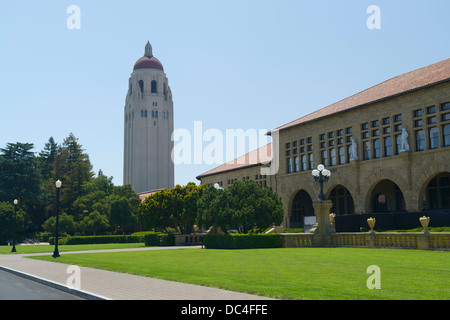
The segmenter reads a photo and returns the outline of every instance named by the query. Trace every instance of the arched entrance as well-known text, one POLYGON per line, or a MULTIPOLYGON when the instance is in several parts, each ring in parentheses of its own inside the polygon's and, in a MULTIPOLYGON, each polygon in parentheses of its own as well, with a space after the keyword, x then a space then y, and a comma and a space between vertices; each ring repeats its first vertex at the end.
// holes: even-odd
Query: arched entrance
POLYGON ((424 196, 424 203, 423 207, 425 210, 430 209, 430 210, 437 209, 450 209, 450 173, 446 172, 437 175, 429 182, 426 188, 424 196))
POLYGON ((305 216, 314 216, 314 211, 311 197, 305 190, 301 190, 296 193, 291 206, 289 221, 290 228, 302 228, 303 226, 305 216))
POLYGON ((371 211, 375 213, 390 212, 394 212, 405 211, 405 202, 403 194, 400 189, 395 183, 390 180, 385 179, 377 183, 373 189, 370 197, 371 201, 371 211))
POLYGON ((331 212, 337 215, 354 214, 354 204, 353 199, 348 189, 341 185, 337 185, 330 193, 329 198, 333 203, 333 207, 331 208, 331 212))

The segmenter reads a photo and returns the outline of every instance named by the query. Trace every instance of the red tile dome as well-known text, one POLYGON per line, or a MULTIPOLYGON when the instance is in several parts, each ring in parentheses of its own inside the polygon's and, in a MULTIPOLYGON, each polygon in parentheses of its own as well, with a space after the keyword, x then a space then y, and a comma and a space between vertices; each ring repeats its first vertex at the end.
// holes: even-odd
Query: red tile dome
POLYGON ((153 56, 152 51, 152 47, 150 43, 151 42, 147 42, 145 49, 145 55, 137 61, 134 67, 134 70, 141 69, 155 69, 159 70, 164 71, 164 69, 160 61, 153 56))
POLYGON ((142 69, 155 69, 159 70, 164 71, 164 69, 160 61, 154 57, 149 57, 145 56, 141 58, 136 62, 136 63, 133 70, 142 69))

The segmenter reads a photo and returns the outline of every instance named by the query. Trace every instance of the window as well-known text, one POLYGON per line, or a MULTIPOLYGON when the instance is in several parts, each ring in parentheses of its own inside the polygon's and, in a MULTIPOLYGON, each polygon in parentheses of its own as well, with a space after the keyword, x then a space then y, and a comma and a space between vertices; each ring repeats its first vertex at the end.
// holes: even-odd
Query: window
POLYGON ((416 150, 416 151, 420 151, 425 150, 425 137, 424 130, 419 130, 415 132, 416 150))
POLYGON ((442 127, 442 132, 443 136, 444 144, 445 147, 450 146, 450 124, 447 124, 442 127))
POLYGON ((419 110, 415 110, 414 113, 414 117, 420 117, 424 114, 423 113, 422 109, 417 109, 419 110))
POLYGON ((301 169, 302 171, 306 171, 307 169, 307 160, 306 155, 302 155, 301 158, 302 165, 301 169))
POLYGON ((395 136, 396 140, 396 148, 395 153, 397 156, 400 152, 401 148, 401 135, 397 135, 395 136))
POLYGON ((387 125, 390 124, 390 118, 384 118, 382 121, 383 125, 387 125))
POLYGON ((144 92, 144 84, 143 80, 139 80, 139 86, 141 94, 145 93, 144 92))
POLYGON ((330 166, 335 166, 336 164, 336 149, 332 148, 334 149, 330 149, 330 166))
POLYGON ((157 83, 154 79, 151 83, 151 93, 157 93, 157 83))
POLYGON ((450 110, 450 102, 445 103, 441 104, 441 111, 445 111, 450 110))
POLYGON ((368 128, 368 123, 365 123, 361 125, 361 130, 367 130, 368 128))
MULTIPOLYGON (((324 166, 328 166, 328 154, 327 150, 323 150, 321 153, 322 157, 321 162, 324 166)), ((450 141, 450 136, 449 139, 450 141)), ((450 132, 449 133, 450 135, 450 132)))
POLYGON ((310 169, 314 168, 313 159, 313 155, 311 152, 309 155, 309 167, 310 169))
POLYGON ((292 158, 288 158, 287 161, 287 173, 292 173, 292 158))
POLYGON ((299 157, 297 156, 295 157, 294 158, 294 172, 299 172, 299 157))
POLYGON ((393 154, 392 137, 389 136, 384 138, 384 153, 386 157, 392 156, 393 154))
POLYGON ((345 149, 344 147, 340 147, 338 148, 339 160, 339 164, 345 164, 345 149))
POLYGON ((379 125, 379 121, 377 120, 373 121, 372 122, 372 128, 378 127, 379 125))
POLYGON ((432 114, 436 112, 436 110, 435 106, 431 106, 427 108, 427 114, 432 114))
POLYGON ((371 152, 370 141, 365 141, 363 144, 363 155, 364 155, 363 159, 366 160, 370 160, 371 158, 371 152))
POLYGON ((402 120, 402 118, 401 114, 399 115, 395 115, 394 118, 394 123, 399 122, 403 121, 402 120))
POLYGON ((429 148, 431 149, 438 148, 439 146, 439 132, 437 127, 433 127, 428 129, 429 139, 429 148))
POLYGON ((376 158, 380 158, 381 156, 381 144, 380 139, 374 139, 373 142, 373 157, 376 158))

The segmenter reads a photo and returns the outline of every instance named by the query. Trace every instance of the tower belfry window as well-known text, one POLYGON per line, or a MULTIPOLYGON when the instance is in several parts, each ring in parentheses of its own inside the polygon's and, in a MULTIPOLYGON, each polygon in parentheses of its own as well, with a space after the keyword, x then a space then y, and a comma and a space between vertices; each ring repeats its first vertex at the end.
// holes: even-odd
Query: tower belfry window
POLYGON ((157 83, 154 79, 151 83, 151 93, 157 93, 157 83))
POLYGON ((144 84, 143 80, 140 80, 139 83, 139 87, 142 95, 144 92, 144 84))

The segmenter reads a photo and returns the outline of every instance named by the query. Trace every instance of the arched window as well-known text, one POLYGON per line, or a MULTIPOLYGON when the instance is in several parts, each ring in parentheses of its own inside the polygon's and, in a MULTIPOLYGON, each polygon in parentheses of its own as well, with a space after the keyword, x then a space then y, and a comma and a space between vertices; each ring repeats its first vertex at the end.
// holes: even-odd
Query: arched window
POLYGON ((139 87, 142 95, 144 92, 144 84, 143 80, 139 80, 139 87))
POLYGON ((151 83, 151 93, 157 93, 157 83, 154 79, 151 83))

